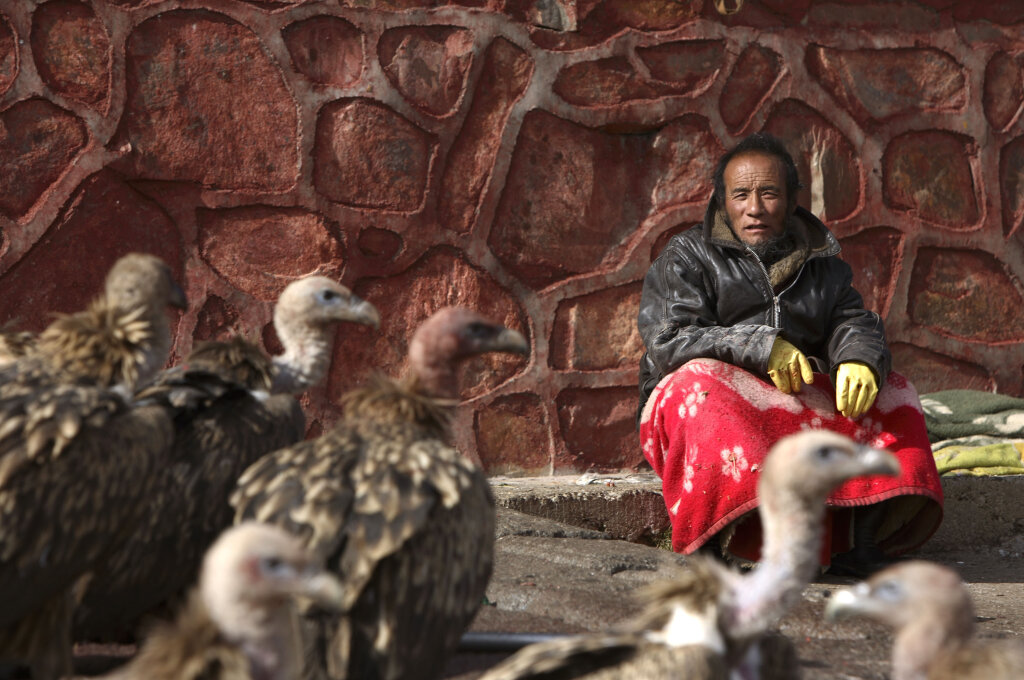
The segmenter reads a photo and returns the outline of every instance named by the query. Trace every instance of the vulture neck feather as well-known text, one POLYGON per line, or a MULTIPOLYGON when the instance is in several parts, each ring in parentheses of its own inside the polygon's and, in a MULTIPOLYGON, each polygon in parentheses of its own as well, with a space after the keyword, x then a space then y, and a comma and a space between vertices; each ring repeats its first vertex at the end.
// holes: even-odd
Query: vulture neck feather
POLYGON ((346 420, 350 422, 370 421, 379 422, 408 422, 428 429, 433 437, 444 440, 447 436, 456 401, 436 399, 422 392, 414 380, 394 381, 375 375, 368 386, 345 393, 341 400, 346 420))
POLYGON ((748 576, 739 580, 734 597, 735 604, 727 618, 732 620, 730 627, 740 636, 759 634, 775 623, 798 599, 803 588, 815 576, 822 539, 822 526, 825 512, 824 499, 811 501, 787 488, 764 489, 762 484, 759 510, 763 532, 762 559, 748 576))
POLYGON ((307 324, 297 325, 275 319, 275 328, 285 349, 284 353, 273 358, 273 376, 271 392, 275 394, 283 393, 298 394, 319 383, 325 376, 330 364, 333 341, 333 331, 307 324))
POLYGON ((897 632, 893 647, 893 680, 925 680, 929 677, 928 668, 941 657, 959 653, 968 648, 974 631, 973 611, 969 613, 969 619, 949 611, 936 608, 926 608, 917 612, 914 621, 897 632))
POLYGON ((300 665, 299 657, 298 624, 294 609, 287 600, 268 603, 248 603, 237 597, 232 602, 224 599, 214 604, 215 614, 211 611, 210 615, 220 630, 225 640, 241 649, 250 663, 253 677, 270 680, 289 680, 298 676, 300 665))

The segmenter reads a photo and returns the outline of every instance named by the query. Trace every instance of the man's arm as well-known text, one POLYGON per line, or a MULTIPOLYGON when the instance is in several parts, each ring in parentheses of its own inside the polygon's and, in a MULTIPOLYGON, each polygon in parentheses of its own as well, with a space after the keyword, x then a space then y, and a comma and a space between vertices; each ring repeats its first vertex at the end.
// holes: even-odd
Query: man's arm
POLYGON ((839 364, 851 361, 857 361, 868 365, 875 372, 879 385, 883 384, 891 368, 891 354, 887 345, 883 322, 878 314, 864 308, 862 296, 852 287, 852 271, 848 264, 836 259, 837 266, 841 267, 842 282, 838 299, 832 313, 830 334, 828 345, 830 372, 834 381, 839 364))
POLYGON ((733 364, 763 376, 767 374, 768 358, 779 330, 766 325, 721 326, 712 299, 713 291, 707 291, 702 269, 673 239, 651 266, 645 278, 638 317, 638 326, 650 359, 664 376, 694 358, 713 358, 733 364))

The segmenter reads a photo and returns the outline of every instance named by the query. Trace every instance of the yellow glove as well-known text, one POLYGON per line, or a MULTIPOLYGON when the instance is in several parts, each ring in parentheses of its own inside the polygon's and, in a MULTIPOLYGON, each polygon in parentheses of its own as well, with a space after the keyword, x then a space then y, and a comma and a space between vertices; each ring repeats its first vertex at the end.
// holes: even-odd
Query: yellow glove
POLYGON ((800 392, 802 383, 813 384, 813 373, 810 365, 806 357, 800 350, 780 336, 776 336, 768 361, 768 374, 778 389, 785 393, 800 392))
POLYGON ((836 395, 836 408, 845 416, 852 419, 860 418, 873 404, 878 392, 878 383, 872 368, 860 362, 846 362, 839 365, 837 374, 836 395))

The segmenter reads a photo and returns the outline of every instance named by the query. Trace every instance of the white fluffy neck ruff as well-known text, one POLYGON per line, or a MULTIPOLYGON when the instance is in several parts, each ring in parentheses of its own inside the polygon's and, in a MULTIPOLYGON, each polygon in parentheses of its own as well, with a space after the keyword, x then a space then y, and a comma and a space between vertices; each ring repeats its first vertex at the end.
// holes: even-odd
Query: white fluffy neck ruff
POLYGON ((717 609, 712 607, 700 612, 695 612, 678 604, 672 610, 668 621, 663 629, 648 634, 648 639, 652 642, 675 648, 687 646, 702 646, 720 654, 725 653, 725 643, 717 624, 717 609))
POLYGON ((333 340, 333 330, 308 324, 299 324, 275 314, 275 329, 285 351, 272 359, 273 373, 271 392, 297 394, 306 390, 322 381, 330 365, 333 340))

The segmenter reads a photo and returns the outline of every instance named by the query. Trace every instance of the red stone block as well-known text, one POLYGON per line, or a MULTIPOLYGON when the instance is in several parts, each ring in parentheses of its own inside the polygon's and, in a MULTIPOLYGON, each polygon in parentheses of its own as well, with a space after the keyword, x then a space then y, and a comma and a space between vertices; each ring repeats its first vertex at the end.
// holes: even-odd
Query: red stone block
POLYGON ((919 249, 913 270, 908 297, 908 315, 912 321, 945 336, 981 343, 1024 343, 1024 299, 1021 282, 992 254, 976 250, 929 248, 919 249))
POLYGON ((962 0, 953 4, 953 16, 956 21, 965 22, 973 22, 984 21, 1007 26, 1024 23, 1024 5, 1016 2, 978 2, 970 0, 962 0))
MULTIPOLYGON (((530 329, 526 315, 518 301, 486 272, 470 264, 461 252, 446 245, 432 249, 402 273, 386 278, 365 278, 355 282, 354 291, 377 307, 382 318, 380 331, 346 325, 337 344, 328 385, 329 393, 335 398, 376 371, 398 377, 404 369, 409 338, 422 321, 435 311, 445 306, 460 305, 475 309, 487 317, 529 335, 530 329)), ((496 355, 477 358, 466 362, 460 374, 460 384, 464 386, 462 397, 467 398, 484 394, 526 368, 528 362, 519 356, 496 355)))
POLYGON ((32 51, 39 74, 49 87, 59 94, 101 110, 106 110, 109 99, 111 56, 109 35, 103 22, 86 3, 68 0, 55 0, 40 5, 33 14, 31 36, 32 51))
MULTIPOLYGON (((943 17, 936 9, 922 6, 916 2, 899 2, 892 0, 856 0, 852 2, 840 0, 836 2, 814 2, 808 11, 806 21, 807 25, 824 28, 832 28, 844 31, 904 31, 912 33, 922 33, 941 30, 945 24, 943 17)), ((923 0, 923 4, 939 4, 927 0, 923 0)))
POLYGON ((524 393, 501 397, 474 412, 474 426, 477 451, 487 475, 522 475, 533 476, 549 474, 551 464, 551 435, 546 409, 540 398, 534 394, 524 393))
POLYGON ((197 211, 199 254, 218 274, 238 289, 260 300, 273 301, 289 282, 315 272, 337 277, 345 262, 345 250, 336 227, 327 223, 321 214, 300 209, 263 206, 250 206, 240 208, 197 211))
POLYGON ((1000 187, 1003 211, 1003 232, 1005 237, 1018 232, 1024 222, 1024 136, 1015 138, 1000 151, 1000 187))
POLYGON ((612 106, 631 101, 682 95, 696 96, 711 86, 721 67, 725 45, 720 41, 697 40, 676 42, 649 48, 637 48, 637 54, 647 65, 651 80, 636 72, 629 60, 623 57, 613 57, 573 64, 560 72, 553 86, 553 91, 566 101, 577 106, 592 107, 612 106))
POLYGON ((962 111, 966 104, 966 81, 963 67, 949 54, 933 48, 839 50, 812 44, 808 49, 805 58, 808 70, 836 100, 862 124, 887 120, 896 116, 934 111, 945 112, 962 111))
POLYGON ((0 130, 4 131, 0 140, 0 211, 14 220, 25 216, 47 189, 65 173, 88 141, 88 131, 83 121, 73 114, 43 99, 29 99, 15 104, 0 114, 0 130))
POLYGON ((652 191, 653 212, 659 212, 681 204, 706 202, 712 193, 714 168, 724 149, 712 131, 708 120, 698 115, 686 115, 667 124, 653 138, 651 146, 650 171, 654 179, 654 187, 652 191))
POLYGON ((391 231, 374 227, 366 227, 360 231, 357 241, 357 247, 362 254, 368 257, 378 259, 391 260, 401 252, 404 246, 402 238, 397 234, 391 231))
POLYGON ((246 27, 225 16, 214 12, 177 10, 162 13, 139 24, 129 37, 126 49, 126 93, 125 112, 113 147, 130 144, 130 154, 121 164, 136 178, 193 181, 215 189, 278 192, 291 189, 298 178, 297 109, 278 67, 268 56, 257 36, 246 27))
POLYGON ((611 106, 634 100, 653 99, 666 94, 663 89, 645 81, 635 70, 625 57, 611 57, 604 59, 574 64, 563 69, 559 74, 553 86, 553 91, 568 103, 586 107, 611 106))
POLYGON ((652 135, 615 135, 589 129, 537 110, 528 113, 522 125, 488 242, 492 250, 505 267, 527 284, 539 289, 570 276, 597 271, 635 230, 646 215, 650 198, 649 155, 652 135))
POLYGON ((865 308, 875 311, 885 318, 888 314, 892 297, 903 264, 905 236, 898 230, 886 227, 876 227, 867 229, 855 235, 841 239, 842 250, 841 258, 849 264, 853 270, 853 285, 863 297, 865 308))
POLYGON ((41 331, 52 319, 51 312, 71 313, 83 309, 101 291, 107 271, 119 257, 130 252, 148 252, 163 258, 171 268, 177 280, 184 286, 182 242, 175 225, 159 207, 129 187, 112 172, 102 171, 84 181, 59 218, 30 250, 0 280, 0 324, 11 319, 19 319, 24 328, 41 331))
POLYGON ((488 48, 484 57, 484 62, 465 122, 449 153, 439 194, 438 216, 443 229, 458 232, 467 232, 472 228, 484 188, 490 178, 501 141, 503 131, 513 106, 523 95, 533 74, 534 66, 528 54, 503 38, 497 38, 488 48))
POLYGON ((17 37, 6 16, 0 13, 0 95, 4 94, 14 82, 19 72, 19 53, 17 47, 17 37))
POLYGON ((979 219, 977 191, 971 167, 971 158, 978 154, 974 140, 966 136, 939 130, 909 132, 894 138, 885 150, 882 161, 883 171, 883 196, 886 204, 897 210, 908 211, 921 220, 960 230, 975 228, 979 219))
POLYGON ((781 75, 781 57, 771 49, 757 44, 750 44, 739 56, 723 88, 719 102, 719 112, 723 121, 735 133, 743 128, 771 91, 781 75))
POLYGON ((466 29, 448 26, 398 27, 385 32, 378 43, 379 60, 388 79, 402 95, 422 111, 434 116, 443 116, 453 113, 462 96, 473 57, 473 34, 466 29))
POLYGON ((562 436, 568 453, 567 458, 556 454, 555 471, 568 470, 616 471, 641 465, 644 461, 635 429, 635 417, 639 394, 635 386, 591 389, 565 389, 557 395, 556 402, 562 436))
POLYGON ((794 99, 785 99, 776 106, 764 126, 765 130, 781 138, 797 164, 799 175, 804 186, 798 193, 799 204, 813 210, 821 219, 836 220, 848 218, 861 206, 861 162, 849 140, 817 111, 794 99), (813 198, 816 191, 823 203, 817 206, 813 198), (811 162, 816 156, 818 165, 813 167, 811 162))
POLYGON ((999 52, 993 56, 986 67, 983 97, 985 114, 990 124, 997 130, 1004 130, 1017 118, 1017 114, 1024 102, 1024 54, 1011 55, 1005 52, 999 52))
POLYGON ((425 197, 427 178, 437 150, 436 139, 393 110, 370 99, 346 99, 329 104, 323 108, 317 122, 314 156, 314 181, 317 191, 333 201, 351 206, 410 212, 420 208, 425 197))
POLYGON ((637 327, 637 316, 640 302, 641 284, 637 282, 600 291, 561 302, 557 307, 550 345, 551 351, 550 358, 551 366, 557 370, 601 370, 637 366, 645 348, 637 327))
POLYGON ((637 47, 636 54, 644 63, 653 79, 671 84, 673 93, 699 94, 711 86, 725 62, 725 42, 721 40, 687 40, 666 43, 650 47, 637 47))
POLYGON ((197 314, 196 323, 193 332, 193 341, 221 339, 226 339, 235 334, 243 332, 238 325, 240 315, 237 310, 221 297, 210 294, 197 314))
POLYGON ((296 69, 312 81, 316 83, 341 87, 352 87, 362 75, 364 63, 363 35, 352 23, 338 17, 322 15, 292 23, 282 31, 282 35, 296 69))
POLYGON ((908 378, 914 385, 919 394, 950 389, 966 389, 988 391, 994 391, 996 387, 995 380, 985 368, 974 363, 951 357, 907 343, 895 342, 889 344, 893 357, 893 368, 908 378))

